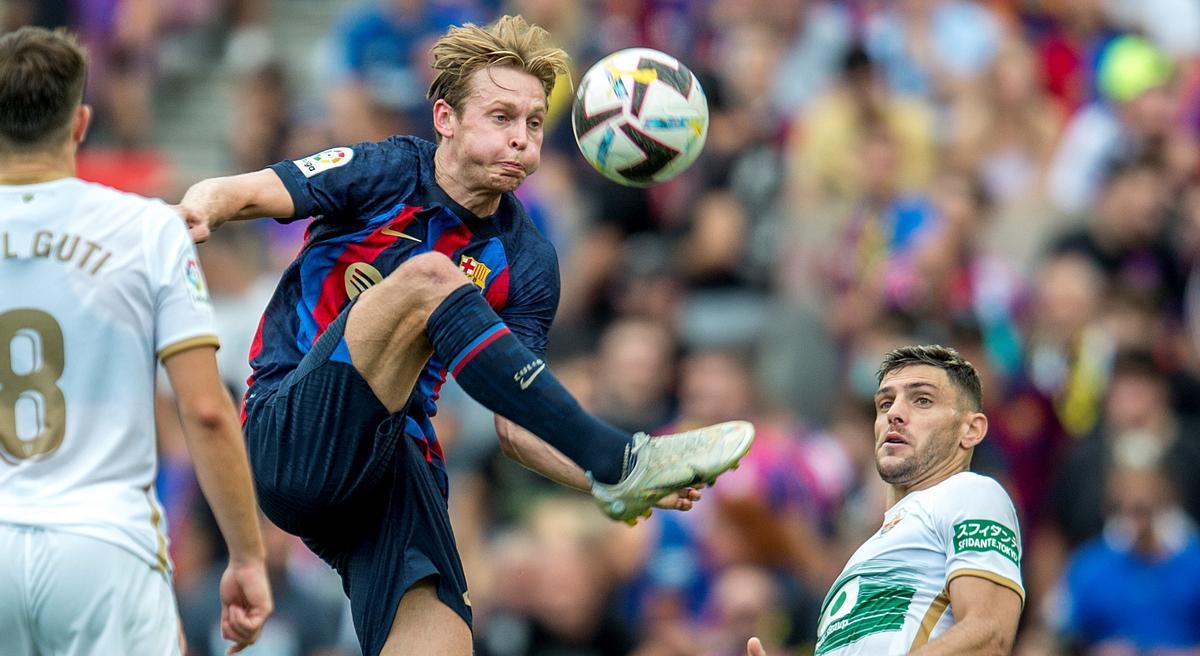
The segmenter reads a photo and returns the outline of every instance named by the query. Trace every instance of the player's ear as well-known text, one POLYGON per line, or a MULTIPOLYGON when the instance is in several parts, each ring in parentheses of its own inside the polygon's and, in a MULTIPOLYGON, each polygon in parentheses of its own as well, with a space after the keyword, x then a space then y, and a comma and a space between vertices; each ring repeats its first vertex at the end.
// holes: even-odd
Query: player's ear
POLYGON ((439 99, 434 103, 433 110, 433 119, 435 131, 443 138, 449 138, 454 136, 454 123, 455 113, 453 108, 443 99, 439 99))
POLYGON ((988 427, 988 423, 986 415, 980 412, 973 412, 967 414, 965 418, 966 423, 965 430, 960 439, 960 444, 963 448, 968 449, 975 447, 982 441, 987 432, 988 427))
POLYGON ((82 104, 77 109, 74 116, 71 132, 72 143, 78 145, 82 143, 85 138, 91 123, 92 113, 92 109, 90 105, 82 104))

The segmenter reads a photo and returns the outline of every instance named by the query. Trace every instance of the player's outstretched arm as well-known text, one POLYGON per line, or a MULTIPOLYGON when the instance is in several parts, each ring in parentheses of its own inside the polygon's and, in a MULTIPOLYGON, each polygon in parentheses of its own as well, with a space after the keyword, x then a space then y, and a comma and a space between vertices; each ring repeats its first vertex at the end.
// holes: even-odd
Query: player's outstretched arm
MULTIPOLYGON (((586 492, 590 491, 590 484, 582 469, 559 451, 529 431, 496 414, 495 424, 503 453, 509 458, 559 484, 586 492)), ((660 508, 687 511, 702 497, 699 488, 687 488, 665 496, 656 505, 660 508)))
POLYGON ((527 468, 561 485, 583 491, 588 491, 591 487, 582 469, 559 451, 530 432, 511 421, 499 415, 495 415, 495 426, 502 451, 506 456, 527 468))
POLYGON ((960 654, 1005 655, 1011 653, 1022 607, 1021 596, 1013 589, 979 576, 963 575, 952 579, 949 585, 950 606, 954 614, 955 624, 942 635, 910 653, 914 655, 927 656, 960 654))
POLYGON ((259 171, 231 176, 206 179, 196 183, 189 188, 176 208, 185 219, 194 242, 202 242, 208 239, 209 234, 227 221, 264 217, 289 218, 293 216, 295 209, 291 196, 277 174, 272 169, 264 169, 259 171))
POLYGON ((185 438, 201 488, 212 509, 229 550, 230 562, 220 582, 222 636, 235 643, 228 653, 236 653, 256 641, 273 604, 265 566, 265 555, 250 472, 240 427, 232 401, 219 376, 213 346, 199 346, 170 355, 163 363, 176 396, 185 438))

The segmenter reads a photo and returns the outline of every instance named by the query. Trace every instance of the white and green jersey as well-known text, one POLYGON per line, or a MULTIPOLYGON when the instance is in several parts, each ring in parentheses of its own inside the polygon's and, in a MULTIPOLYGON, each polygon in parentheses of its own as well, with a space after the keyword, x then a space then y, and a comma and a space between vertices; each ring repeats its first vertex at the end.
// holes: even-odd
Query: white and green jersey
POLYGON ((963 471, 928 489, 910 493, 886 512, 882 527, 855 552, 823 602, 815 656, 874 655, 904 654, 945 632, 954 622, 948 591, 951 580, 959 576, 977 576, 1013 589, 1025 600, 1020 571, 1021 540, 1015 510, 1006 492, 994 479, 963 471))

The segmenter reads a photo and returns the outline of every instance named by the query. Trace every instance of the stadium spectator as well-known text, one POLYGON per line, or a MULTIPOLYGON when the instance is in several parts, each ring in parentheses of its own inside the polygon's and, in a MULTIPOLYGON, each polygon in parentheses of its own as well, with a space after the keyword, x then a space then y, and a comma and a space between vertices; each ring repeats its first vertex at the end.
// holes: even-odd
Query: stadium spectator
POLYGON ((230 125, 228 140, 233 147, 232 165, 239 170, 257 169, 287 156, 290 152, 295 127, 291 115, 292 95, 289 90, 286 69, 278 61, 266 63, 239 74, 236 84, 235 95, 240 101, 234 105, 234 115, 230 125))
POLYGON ((1169 197, 1162 168, 1152 161, 1136 160, 1130 162, 1116 163, 1108 173, 1094 205, 1095 213, 1086 226, 1067 232, 1052 242, 1051 251, 1057 253, 1076 253, 1088 259, 1107 276, 1106 286, 1112 289, 1125 290, 1154 304, 1158 312, 1168 316, 1180 314, 1186 273, 1179 270, 1169 239, 1167 205, 1169 197))
POLYGON ((1029 573, 1032 605, 1040 604, 1062 572, 1066 556, 1103 531, 1106 481, 1095 472, 1105 471, 1116 458, 1118 446, 1132 434, 1150 440, 1163 452, 1163 469, 1173 482, 1179 504, 1191 518, 1200 517, 1200 487, 1192 473, 1200 464, 1200 444, 1194 438, 1194 417, 1182 414, 1173 407, 1170 381, 1145 351, 1119 353, 1113 363, 1105 399, 1103 418, 1091 435, 1074 443, 1055 473, 1048 499, 1045 530, 1038 533, 1030 546, 1029 573))
POLYGON ((477 649, 480 656, 624 656, 634 648, 635 638, 621 619, 614 614, 609 599, 620 572, 615 565, 628 557, 613 545, 622 543, 608 524, 575 499, 550 498, 537 503, 526 521, 530 542, 522 544, 509 543, 501 553, 511 557, 502 559, 494 590, 499 613, 483 619, 477 649))
POLYGON ((1082 436, 1092 429, 1100 417, 1114 349, 1112 339, 1099 320, 1107 280, 1093 262, 1080 254, 1065 252, 1046 257, 1041 266, 1033 289, 1033 306, 1028 314, 1029 322, 1023 331, 1026 370, 1033 385, 1053 401, 1058 420, 1071 436, 1082 436))
POLYGON ((1113 461, 1117 444, 1128 435, 1137 434, 1150 438, 1164 453, 1164 470, 1173 479, 1179 504, 1192 518, 1200 518, 1200 483, 1192 474, 1200 464, 1200 442, 1194 439, 1194 417, 1183 415, 1173 408, 1170 381, 1146 352, 1126 352, 1118 355, 1112 367, 1111 380, 1106 397, 1103 420, 1094 434, 1076 444, 1067 456, 1054 483, 1053 516, 1069 550, 1102 532, 1105 481, 1093 473, 1104 470, 1105 464, 1113 461))
POLYGON ((1022 275, 1005 260, 986 251, 983 236, 993 216, 994 204, 981 181, 970 174, 947 170, 936 176, 930 194, 933 218, 930 227, 917 236, 910 255, 889 270, 885 290, 889 306, 927 323, 947 327, 965 324, 980 326, 1001 366, 1009 370, 1018 367, 1019 353, 1016 323, 1027 292, 1022 275))
POLYGON ((742 565, 726 568, 715 582, 711 602, 712 626, 702 639, 703 647, 695 653, 701 656, 740 656, 748 638, 759 635, 771 653, 784 656, 794 652, 784 649, 793 619, 786 614, 785 598, 780 579, 770 571, 755 567, 742 565))
POLYGON ((653 320, 631 317, 617 320, 609 325, 602 336, 597 350, 595 386, 595 411, 598 416, 615 425, 635 430, 639 427, 665 425, 674 413, 672 393, 674 382, 675 339, 667 327, 653 320))
POLYGON ((1083 544, 1068 561, 1061 591, 1061 605, 1053 622, 1067 646, 1082 648, 1088 654, 1191 653, 1200 647, 1200 625, 1195 621, 1200 614, 1200 544, 1193 519, 1180 507, 1172 476, 1163 471, 1165 451, 1154 438, 1128 433, 1114 448, 1114 456, 1107 473, 1104 533, 1083 544))
POLYGON ((972 93, 958 94, 950 111, 952 123, 947 134, 946 164, 954 168, 977 172, 989 196, 1002 208, 1011 204, 1025 206, 1036 205, 1043 193, 1041 186, 1064 116, 1039 90, 1033 51, 1025 42, 1011 34, 1002 43, 996 58, 983 76, 972 85, 972 93))
POLYGON ((862 155, 871 144, 886 135, 894 145, 893 159, 887 164, 894 193, 911 193, 920 191, 932 176, 935 162, 934 116, 930 107, 920 99, 898 97, 889 91, 877 63, 859 46, 846 53, 840 82, 815 102, 791 133, 787 149, 790 192, 796 204, 819 218, 828 204, 850 203, 860 196, 878 193, 877 168, 862 155))
POLYGON ((1077 111, 1066 126, 1049 171, 1048 184, 1049 197, 1057 210, 1068 215, 1079 215, 1090 206, 1101 185, 1105 172, 1116 162, 1157 155, 1169 138, 1186 135, 1179 132, 1177 91, 1172 84, 1174 65, 1158 48, 1138 37, 1122 35, 1103 48, 1096 74, 1102 97, 1077 111))

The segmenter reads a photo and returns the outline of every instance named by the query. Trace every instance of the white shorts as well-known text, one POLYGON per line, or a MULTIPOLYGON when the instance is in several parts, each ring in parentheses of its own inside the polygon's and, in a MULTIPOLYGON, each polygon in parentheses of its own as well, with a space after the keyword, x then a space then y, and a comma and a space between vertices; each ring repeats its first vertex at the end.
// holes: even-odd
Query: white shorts
POLYGON ((97 539, 49 529, 0 523, 0 624, 0 651, 6 656, 160 655, 177 656, 180 652, 176 603, 168 577, 125 549, 97 539))

